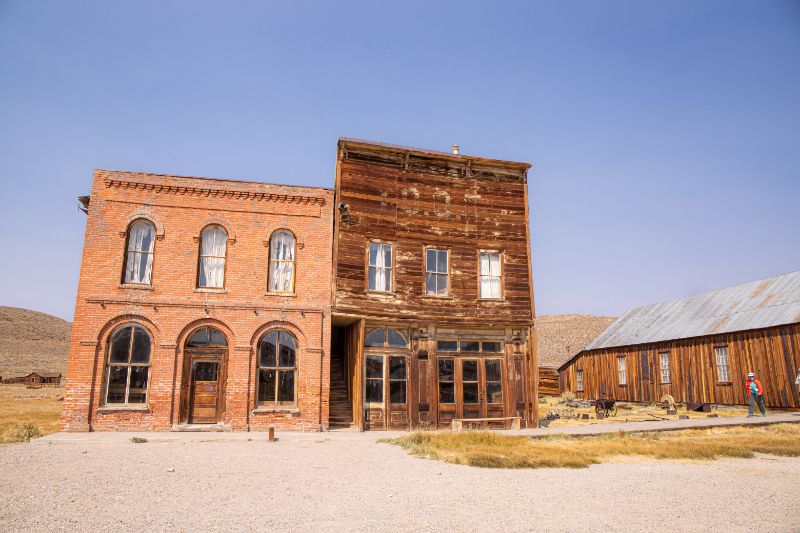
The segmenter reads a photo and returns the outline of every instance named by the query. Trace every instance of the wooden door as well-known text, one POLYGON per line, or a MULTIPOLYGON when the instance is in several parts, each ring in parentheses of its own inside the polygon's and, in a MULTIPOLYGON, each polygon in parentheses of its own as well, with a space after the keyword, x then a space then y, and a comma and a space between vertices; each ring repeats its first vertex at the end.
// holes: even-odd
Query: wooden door
POLYGON ((365 393, 366 429, 377 430, 393 429, 398 430, 407 430, 409 426, 408 406, 408 359, 405 354, 367 354, 365 369, 365 393))
POLYGON ((386 372, 385 357, 381 354, 367 354, 365 357, 365 390, 364 409, 365 411, 364 422, 365 429, 374 430, 383 430, 387 429, 386 418, 386 381, 385 376, 386 372))
POLYGON ((398 430, 406 430, 409 428, 408 379, 408 359, 405 355, 399 354, 388 354, 385 359, 387 390, 386 404, 388 413, 387 418, 387 425, 389 429, 398 430))
POLYGON ((461 361, 461 370, 460 374, 461 388, 461 405, 462 411, 461 418, 465 419, 476 418, 485 418, 485 406, 481 384, 481 370, 480 359, 474 358, 463 358, 461 361))
POLYGON ((219 381, 220 373, 220 362, 196 360, 192 364, 189 423, 196 424, 209 424, 218 422, 218 411, 220 387, 219 381))

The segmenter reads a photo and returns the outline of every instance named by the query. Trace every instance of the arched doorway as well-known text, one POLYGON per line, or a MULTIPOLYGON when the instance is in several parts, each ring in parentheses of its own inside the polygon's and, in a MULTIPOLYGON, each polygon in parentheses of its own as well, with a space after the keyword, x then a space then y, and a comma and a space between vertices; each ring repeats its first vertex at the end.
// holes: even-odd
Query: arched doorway
POLYGON ((214 424, 224 421, 227 348, 227 339, 221 331, 212 327, 203 327, 193 332, 188 338, 184 348, 183 382, 182 386, 183 394, 181 422, 191 424, 214 424))

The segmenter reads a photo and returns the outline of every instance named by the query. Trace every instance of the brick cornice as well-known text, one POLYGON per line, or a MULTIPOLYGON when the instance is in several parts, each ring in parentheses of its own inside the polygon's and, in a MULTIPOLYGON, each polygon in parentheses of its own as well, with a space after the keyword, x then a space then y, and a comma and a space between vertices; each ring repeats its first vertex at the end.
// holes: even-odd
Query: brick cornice
POLYGON ((164 183, 153 183, 145 181, 138 181, 119 178, 105 177, 104 182, 107 188, 149 191, 181 195, 239 199, 296 204, 317 204, 321 206, 325 206, 325 199, 317 196, 282 194, 241 190, 230 188, 189 186, 164 183))
POLYGON ((97 296, 92 295, 85 298, 85 302, 90 304, 127 306, 131 305, 158 308, 162 307, 212 309, 222 309, 245 310, 255 312, 282 312, 315 314, 324 315, 324 310, 299 306, 280 306, 260 305, 256 303, 229 301, 219 303, 188 301, 180 299, 156 298, 137 299, 97 296))

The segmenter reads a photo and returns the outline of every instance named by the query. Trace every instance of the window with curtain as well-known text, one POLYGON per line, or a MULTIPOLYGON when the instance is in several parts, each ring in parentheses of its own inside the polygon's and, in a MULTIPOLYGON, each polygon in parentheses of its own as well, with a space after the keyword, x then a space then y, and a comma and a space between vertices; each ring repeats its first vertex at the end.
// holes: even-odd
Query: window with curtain
POLYGON ((281 230, 274 233, 270 240, 269 291, 276 292, 286 292, 290 293, 294 291, 295 275, 295 238, 290 232, 281 230))
POLYGON ((199 266, 198 285, 201 288, 222 288, 224 285, 224 277, 226 256, 227 232, 221 226, 215 225, 206 227, 202 232, 201 237, 199 266))
POLYGON ((131 225, 128 230, 124 273, 124 283, 151 284, 155 233, 155 228, 149 221, 139 220, 131 225))
POLYGON ((501 269, 501 255, 498 253, 480 252, 480 297, 484 299, 501 299, 501 280, 502 276, 501 269))
POLYGON ((660 362, 661 384, 669 384, 671 379, 670 375, 669 352, 662 352, 659 354, 660 362))
POLYGON ((258 405, 278 405, 283 406, 295 404, 295 386, 297 341, 292 334, 284 330, 274 330, 263 336, 259 342, 258 377, 258 405))
POLYGON ((627 385, 626 362, 626 356, 620 356, 617 358, 618 366, 618 381, 619 385, 627 385))
POLYGON ((426 294, 438 296, 448 296, 449 255, 449 250, 426 249, 426 294))
POLYGON ((109 338, 105 404, 145 404, 147 400, 148 386, 152 344, 150 334, 142 327, 135 324, 128 324, 117 329, 109 338))
POLYGON ((370 291, 391 292, 392 288, 392 245, 387 243, 369 242, 369 257, 368 288, 370 291))
POLYGON ((727 346, 719 346, 714 348, 716 357, 717 377, 718 382, 726 383, 731 381, 727 346))

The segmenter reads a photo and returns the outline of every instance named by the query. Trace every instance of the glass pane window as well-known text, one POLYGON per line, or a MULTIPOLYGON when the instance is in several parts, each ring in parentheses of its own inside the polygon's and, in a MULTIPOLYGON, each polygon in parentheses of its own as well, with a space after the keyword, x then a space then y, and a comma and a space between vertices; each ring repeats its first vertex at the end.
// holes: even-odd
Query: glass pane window
POLYGON ((502 278, 501 265, 501 258, 499 253, 494 253, 482 252, 480 255, 480 298, 489 299, 501 299, 501 282, 502 278))
POLYGON ((486 395, 487 404, 502 404, 503 400, 502 391, 502 363, 500 359, 484 359, 485 367, 486 395))
POLYGON ((437 341, 437 351, 442 352, 454 352, 458 351, 458 341, 442 340, 437 341))
POLYGON ((384 401, 383 394, 383 381, 384 377, 383 364, 384 360, 382 356, 367 356, 366 361, 366 402, 382 403, 384 401))
POLYGON ((502 346, 501 342, 497 341, 482 341, 482 352, 495 353, 502 351, 502 346))
POLYGON ((269 291, 276 292, 285 292, 290 293, 294 291, 295 268, 295 238, 290 232, 283 230, 274 233, 270 240, 269 291))
POLYGON ((465 352, 480 352, 480 341, 460 341, 460 351, 465 352))
POLYGON ((404 336, 398 331, 394 329, 387 329, 387 345, 390 347, 399 347, 403 348, 407 346, 407 342, 404 336))
POLYGON ((730 382, 730 371, 727 346, 720 346, 714 348, 716 358, 717 376, 717 382, 730 382))
POLYGON ((392 245, 386 243, 370 242, 369 246, 368 289, 372 291, 391 292, 392 288, 392 245))
POLYGON ((128 230, 125 263, 124 283, 150 284, 151 282, 155 236, 155 228, 149 221, 140 220, 132 224, 128 230))
POLYGON ((669 352, 663 352, 659 354, 660 366, 661 379, 661 383, 664 384, 670 383, 671 380, 670 375, 669 352))
POLYGON ((462 360, 462 395, 464 404, 475 404, 479 403, 478 364, 478 360, 462 360))
POLYGON ((627 385, 626 360, 626 356, 621 356, 617 358, 618 368, 618 381, 619 385, 627 385))
POLYGON ((149 333, 142 327, 134 324, 130 324, 117 329, 110 337, 108 343, 108 359, 106 371, 107 376, 105 404, 143 404, 147 402, 148 385, 152 344, 149 333))
POLYGON ((295 403, 295 387, 297 352, 297 340, 290 332, 283 330, 273 330, 264 335, 259 342, 258 367, 259 378, 257 399, 259 405, 291 405, 295 403))
POLYGON ((395 404, 406 404, 406 358, 403 356, 390 356, 389 359, 390 403, 395 404))
POLYGON ((192 348, 199 347, 223 347, 227 346, 227 341, 223 333, 214 328, 206 327, 199 329, 192 334, 187 342, 187 346, 192 348))
POLYGON ((227 237, 227 233, 221 226, 215 225, 206 227, 202 232, 200 239, 200 248, 198 282, 198 286, 202 288, 222 288, 224 285, 224 276, 226 255, 227 237))
POLYGON ((446 296, 448 292, 449 254, 449 250, 444 250, 426 249, 426 295, 446 296))
POLYGON ((386 347, 403 348, 407 347, 407 341, 405 336, 396 329, 388 328, 378 328, 371 331, 366 335, 365 342, 365 347, 386 347))
POLYGON ((584 370, 580 369, 576 371, 576 390, 580 392, 584 390, 583 377, 583 371, 584 370))
POLYGON ((386 333, 384 328, 380 328, 372 331, 366 335, 365 342, 365 347, 383 347, 385 344, 385 333, 386 333))
POLYGON ((454 380, 455 376, 454 359, 450 358, 439 358, 438 363, 439 404, 455 404, 455 395, 454 380))

